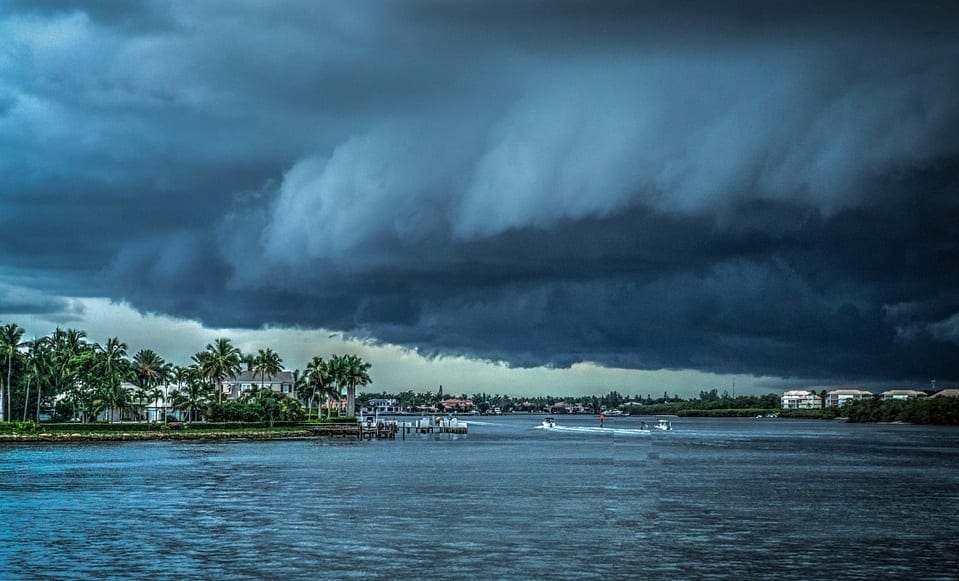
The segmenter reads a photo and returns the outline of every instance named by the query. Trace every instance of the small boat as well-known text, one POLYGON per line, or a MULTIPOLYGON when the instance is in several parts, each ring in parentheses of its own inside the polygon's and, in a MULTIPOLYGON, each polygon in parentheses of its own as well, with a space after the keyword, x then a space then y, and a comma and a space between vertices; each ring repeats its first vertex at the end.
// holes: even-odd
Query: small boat
POLYGON ((664 419, 660 419, 652 428, 663 431, 671 431, 671 421, 664 419))
POLYGON ((547 417, 543 420, 541 428, 546 429, 550 429, 555 427, 554 417, 547 417))

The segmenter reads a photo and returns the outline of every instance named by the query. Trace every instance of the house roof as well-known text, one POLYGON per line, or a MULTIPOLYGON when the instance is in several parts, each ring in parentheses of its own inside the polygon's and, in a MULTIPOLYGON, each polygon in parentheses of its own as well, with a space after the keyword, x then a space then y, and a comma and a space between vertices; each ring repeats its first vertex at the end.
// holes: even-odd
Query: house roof
MULTIPOLYGON (((275 375, 266 374, 262 379, 263 383, 293 383, 292 371, 282 371, 275 375)), ((242 372, 231 380, 233 382, 246 383, 257 383, 261 382, 261 373, 257 373, 247 370, 242 372)))
POLYGON ((865 390, 846 388, 842 389, 838 389, 827 392, 827 395, 859 395, 863 396, 867 395, 870 396, 874 395, 873 393, 865 390))
POLYGON ((902 389, 894 389, 882 392, 881 395, 885 396, 889 396, 902 395, 916 397, 923 397, 928 395, 924 392, 916 390, 902 389))
POLYGON ((944 389, 938 392, 930 397, 959 397, 959 388, 951 388, 949 389, 944 389))

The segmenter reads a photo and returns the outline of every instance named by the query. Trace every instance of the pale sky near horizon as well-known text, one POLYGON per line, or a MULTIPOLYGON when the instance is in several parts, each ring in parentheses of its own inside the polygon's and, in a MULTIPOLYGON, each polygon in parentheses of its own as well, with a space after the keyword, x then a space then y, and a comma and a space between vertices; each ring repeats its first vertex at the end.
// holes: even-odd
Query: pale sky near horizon
POLYGON ((554 395, 558 396, 601 395, 614 390, 622 394, 659 397, 665 392, 683 397, 694 397, 703 389, 727 390, 741 395, 777 392, 794 383, 771 378, 756 378, 746 375, 721 375, 684 370, 638 370, 607 368, 589 363, 579 363, 567 368, 515 368, 502 363, 456 356, 446 357, 425 357, 408 348, 347 338, 329 331, 290 328, 248 329, 208 329, 196 322, 162 315, 143 314, 126 305, 102 299, 77 299, 76 319, 59 323, 31 316, 0 315, 0 324, 15 322, 27 330, 25 340, 48 334, 58 326, 76 328, 87 332, 89 341, 101 344, 114 335, 127 344, 130 357, 139 349, 150 348, 172 363, 188 365, 191 356, 217 337, 229 337, 244 353, 270 347, 279 353, 287 369, 302 369, 313 355, 356 354, 372 364, 372 384, 360 391, 396 393, 408 389, 420 392, 436 392, 441 384, 446 394, 488 393, 516 396, 554 395))

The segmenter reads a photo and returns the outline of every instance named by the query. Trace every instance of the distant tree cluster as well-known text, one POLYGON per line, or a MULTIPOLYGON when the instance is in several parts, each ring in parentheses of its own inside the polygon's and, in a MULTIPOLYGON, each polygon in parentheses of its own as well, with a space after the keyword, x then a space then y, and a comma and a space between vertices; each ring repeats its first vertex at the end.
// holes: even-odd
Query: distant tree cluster
POLYGON ((890 400, 874 399, 853 401, 843 406, 842 413, 851 422, 902 422, 920 424, 943 424, 954 425, 959 424, 959 398, 951 397, 941 397, 916 400, 890 400))
MULTIPOLYGON (((726 392, 721 395, 714 389, 710 391, 702 391, 698 399, 684 399, 664 392, 663 396, 654 399, 648 394, 644 396, 625 396, 614 390, 602 396, 514 396, 484 393, 460 394, 456 399, 472 401, 473 405, 472 411, 487 413, 497 408, 504 413, 513 412, 552 412, 558 409, 556 405, 563 404, 568 409, 575 409, 590 413, 617 409, 627 412, 654 414, 675 414, 682 411, 731 409, 752 410, 775 410, 779 408, 780 401, 778 393, 759 396, 740 396, 732 399, 726 392)), ((452 397, 439 392, 406 390, 398 393, 367 393, 360 396, 361 405, 372 399, 395 399, 402 408, 412 411, 439 408, 445 397, 452 397)))

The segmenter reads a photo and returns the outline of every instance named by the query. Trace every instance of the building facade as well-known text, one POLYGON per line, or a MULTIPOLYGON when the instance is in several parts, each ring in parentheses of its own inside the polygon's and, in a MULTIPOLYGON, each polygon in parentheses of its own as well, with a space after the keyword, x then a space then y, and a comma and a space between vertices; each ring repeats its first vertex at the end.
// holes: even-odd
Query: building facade
POLYGON ((876 395, 869 391, 852 388, 844 388, 832 390, 827 392, 825 402, 825 407, 840 407, 852 401, 864 399, 872 399, 876 395))
POLYGON ((821 407, 822 398, 814 392, 805 390, 791 390, 783 393, 781 397, 781 405, 782 409, 817 409, 821 407))
POLYGON ((293 382, 293 375, 291 371, 282 371, 274 375, 267 374, 263 375, 248 370, 242 372, 238 375, 225 381, 223 387, 223 396, 229 399, 236 399, 249 392, 259 389, 266 389, 295 398, 293 382))
POLYGON ((394 415, 404 412, 397 399, 381 399, 370 399, 367 404, 361 410, 361 416, 394 415))
POLYGON ((880 394, 883 400, 901 400, 924 399, 927 397, 927 393, 918 390, 896 389, 885 391, 880 394))

